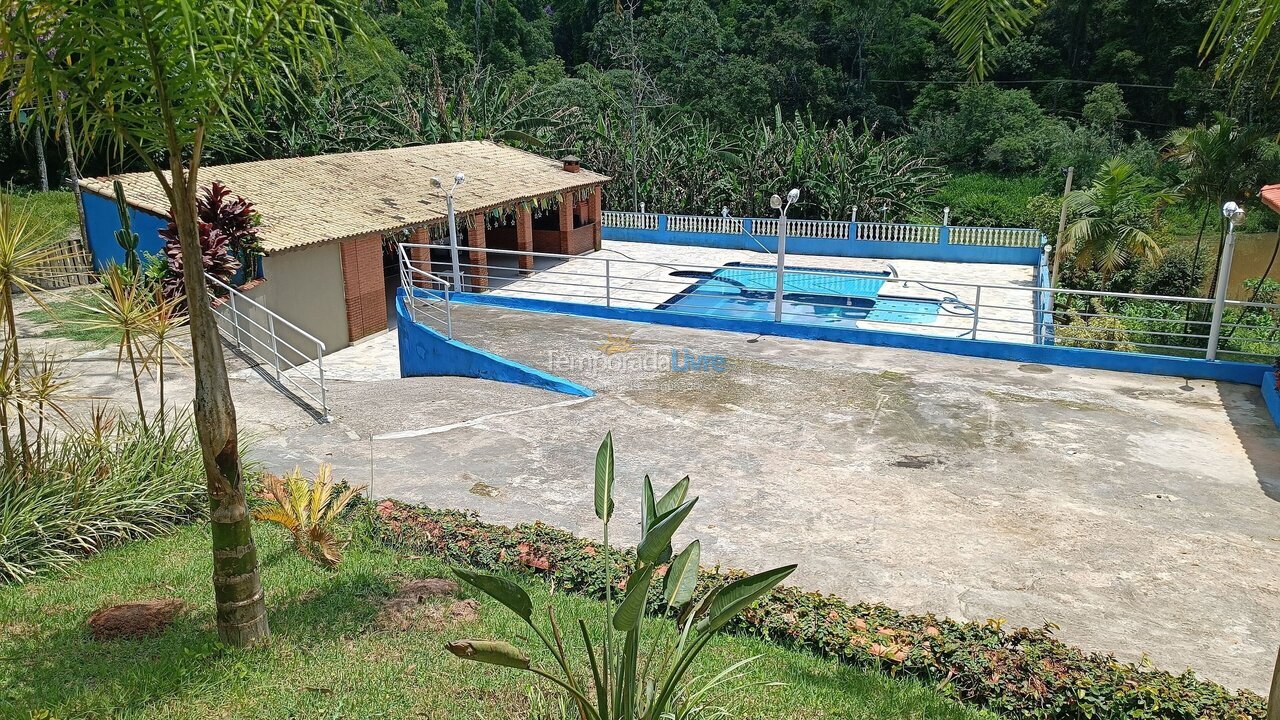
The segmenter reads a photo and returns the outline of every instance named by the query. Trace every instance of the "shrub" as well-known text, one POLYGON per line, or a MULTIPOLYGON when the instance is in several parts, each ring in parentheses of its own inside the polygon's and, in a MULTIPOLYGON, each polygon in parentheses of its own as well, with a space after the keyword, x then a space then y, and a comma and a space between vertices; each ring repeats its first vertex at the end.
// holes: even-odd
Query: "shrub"
MULTIPOLYGON (((747 660, 732 665, 709 680, 688 675, 693 662, 719 630, 794 572, 796 565, 783 566, 709 589, 695 602, 701 545, 695 539, 678 554, 673 554, 672 539, 697 502, 697 498, 686 500, 689 483, 687 475, 659 498, 646 475, 641 498, 641 536, 629 569, 616 576, 623 579, 616 608, 611 596, 615 575, 606 575, 606 624, 598 654, 585 621, 578 624, 591 672, 590 686, 577 677, 561 640, 562 634, 551 606, 547 608, 549 635, 534 620, 531 600, 522 587, 502 577, 454 569, 460 579, 503 604, 524 621, 558 662, 557 677, 532 666, 530 658, 520 648, 500 640, 460 640, 449 643, 447 649, 462 659, 526 670, 548 679, 567 691, 582 720, 658 720, 666 718, 724 717, 728 711, 711 712, 697 700, 718 686, 735 683, 742 677, 738 670, 747 660), (652 605, 678 614, 679 639, 675 646, 642 652, 643 631, 647 608, 652 605), (666 655, 662 663, 649 660, 666 655), (658 591, 661 599, 650 597, 658 591)), ((602 521, 604 541, 601 556, 607 573, 618 567, 607 534, 613 513, 614 460, 611 433, 600 447, 596 457, 594 504, 597 517, 602 521)))
MULTIPOLYGON (((1003 177, 987 173, 972 173, 953 177, 935 198, 938 204, 951 207, 950 224, 958 226, 1002 227, 1035 227, 1035 219, 1029 209, 1029 202, 1044 190, 1044 180, 1034 176, 1003 177)), ((1056 213, 1053 221, 1056 229, 1056 213)))
POLYGON ((206 506, 203 464, 192 424, 184 419, 164 428, 135 419, 121 419, 97 413, 92 427, 46 439, 41 459, 26 474, 18 462, 0 468, 0 582, 24 582, 42 573, 67 567, 83 557, 127 541, 155 536, 201 516, 206 506))
POLYGON ((1082 316, 1078 310, 1072 309, 1067 311, 1068 324, 1058 325, 1055 330, 1055 344, 1059 346, 1127 352, 1136 352, 1138 349, 1130 339, 1128 329, 1121 318, 1102 314, 1106 311, 1100 304, 1096 303, 1092 306, 1090 315, 1082 316))
MULTIPOLYGON (((225 283, 230 283, 241 269, 252 272, 253 264, 262 253, 262 247, 258 236, 259 216, 252 204, 240 196, 230 200, 230 189, 215 181, 197 200, 197 213, 204 272, 225 283)), ((163 279, 166 298, 178 298, 184 295, 182 275, 183 264, 176 224, 170 212, 169 224, 158 233, 166 240, 162 250, 166 261, 163 279)))
POLYGON ((1197 259, 1192 247, 1184 244, 1176 244, 1162 252, 1160 256, 1142 264, 1138 270, 1133 282, 1134 293, 1175 296, 1188 296, 1194 293, 1203 285, 1208 269, 1209 258, 1202 252, 1197 259))
MULTIPOLYGON (((1245 720, 1264 718, 1265 700, 1247 690, 1233 693, 1215 683, 1200 680, 1190 670, 1179 675, 1119 662, 1111 656, 1085 652, 1052 638, 1051 628, 1005 630, 996 622, 957 622, 928 615, 906 615, 881 604, 849 603, 836 597, 782 586, 728 624, 727 630, 764 637, 853 665, 916 678, 935 684, 957 700, 985 707, 1011 717, 1075 720, 1090 718, 1148 718, 1245 720)), ((491 572, 525 572, 545 578, 557 590, 603 599, 611 577, 617 579, 635 552, 619 551, 608 561, 597 544, 539 523, 511 528, 483 523, 472 513, 429 509, 388 500, 380 502, 372 512, 374 532, 387 544, 491 572)), ((699 592, 744 574, 732 570, 720 573, 703 570, 699 577, 699 592)))
POLYGON ((256 521, 276 523, 288 531, 298 552, 309 559, 327 567, 336 567, 341 561, 341 551, 349 542, 338 537, 333 528, 336 520, 359 493, 365 489, 364 485, 342 488, 332 480, 332 465, 323 462, 313 481, 306 480, 298 467, 283 477, 267 474, 263 482, 268 503, 252 512, 256 521))

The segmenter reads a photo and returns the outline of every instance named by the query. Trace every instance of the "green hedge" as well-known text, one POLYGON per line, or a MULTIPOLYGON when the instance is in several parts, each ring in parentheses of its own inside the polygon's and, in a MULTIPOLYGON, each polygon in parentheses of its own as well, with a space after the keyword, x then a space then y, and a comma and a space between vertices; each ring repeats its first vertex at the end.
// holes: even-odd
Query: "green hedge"
MULTIPOLYGON (((1264 718, 1264 699, 1246 690, 1234 694, 1218 684, 1198 679, 1189 671, 1177 676, 1116 661, 1112 656, 1084 652, 1052 638, 1052 628, 1003 630, 996 621, 961 623, 928 615, 907 615, 880 604, 850 604, 839 598, 784 586, 731 624, 732 631, 758 635, 855 665, 932 682, 958 700, 1020 718, 1161 718, 1188 720, 1264 718)), ((487 571, 526 572, 544 577, 558 589, 602 599, 607 572, 597 544, 539 523, 511 528, 480 522, 473 513, 415 507, 388 500, 374 506, 373 528, 381 542, 487 571)), ((731 571, 719 574, 703 570, 703 588, 739 573, 731 571)))

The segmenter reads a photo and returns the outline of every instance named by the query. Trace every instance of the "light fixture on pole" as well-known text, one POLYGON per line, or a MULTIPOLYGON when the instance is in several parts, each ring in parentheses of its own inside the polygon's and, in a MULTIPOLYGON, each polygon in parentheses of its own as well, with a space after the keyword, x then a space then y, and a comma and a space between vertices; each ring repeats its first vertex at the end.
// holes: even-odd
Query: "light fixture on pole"
POLYGON ((1222 208, 1222 216, 1227 219, 1228 227, 1219 264, 1219 273, 1216 283, 1216 289, 1206 359, 1212 361, 1216 359, 1217 351, 1233 257, 1235 242, 1235 226, 1244 220, 1244 210, 1236 202, 1226 202, 1222 208))
POLYGON ((453 289, 459 291, 466 290, 462 286, 457 237, 456 220, 454 205, 454 191, 465 182, 465 174, 457 171, 453 179, 453 185, 445 191, 440 177, 434 176, 429 179, 433 187, 444 190, 447 209, 453 284, 453 289))
POLYGON ((798 188, 793 188, 787 194, 785 204, 780 196, 775 193, 770 200, 770 207, 779 211, 777 261, 774 318, 776 322, 782 322, 782 313, 784 289, 784 272, 787 213, 791 205, 799 199, 800 192, 798 188))

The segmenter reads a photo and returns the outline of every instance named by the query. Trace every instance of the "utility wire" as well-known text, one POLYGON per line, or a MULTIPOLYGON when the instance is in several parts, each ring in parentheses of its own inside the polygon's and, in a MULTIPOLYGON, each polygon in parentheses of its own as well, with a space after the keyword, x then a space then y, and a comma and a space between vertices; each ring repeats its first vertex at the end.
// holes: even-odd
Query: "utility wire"
MULTIPOLYGON (((985 80, 981 82, 992 84, 1055 84, 1059 83, 1070 84, 1095 85, 1113 84, 1120 87, 1158 89, 1175 89, 1176 86, 1151 84, 1095 81, 1079 79, 1062 78, 1058 79, 997 80, 985 80)), ((866 79, 865 82, 887 84, 945 84, 956 85, 971 84, 973 81, 963 80, 914 80, 892 79, 866 79)))

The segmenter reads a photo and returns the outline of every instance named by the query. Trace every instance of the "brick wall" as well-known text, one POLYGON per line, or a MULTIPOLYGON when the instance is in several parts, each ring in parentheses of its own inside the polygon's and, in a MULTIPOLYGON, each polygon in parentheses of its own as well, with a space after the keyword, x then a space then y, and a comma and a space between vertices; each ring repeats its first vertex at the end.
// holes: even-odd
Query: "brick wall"
POLYGON ((387 311, 382 256, 382 239, 380 235, 370 235, 341 242, 341 259, 349 338, 351 342, 385 330, 387 326, 387 311))

